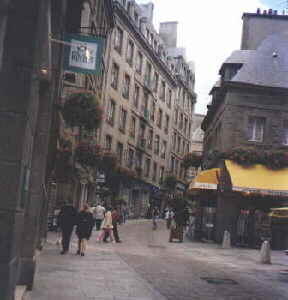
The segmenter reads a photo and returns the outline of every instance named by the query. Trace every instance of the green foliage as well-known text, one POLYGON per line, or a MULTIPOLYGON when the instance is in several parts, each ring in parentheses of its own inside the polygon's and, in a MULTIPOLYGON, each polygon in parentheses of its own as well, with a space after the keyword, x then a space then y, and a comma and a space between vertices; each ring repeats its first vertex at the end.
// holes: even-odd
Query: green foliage
POLYGON ((183 158, 183 162, 182 162, 185 169, 189 169, 187 168, 192 167, 198 168, 201 165, 202 161, 202 156, 200 154, 193 152, 191 153, 187 153, 183 158))
POLYGON ((172 190, 174 190, 176 188, 177 180, 176 176, 172 174, 168 174, 164 180, 163 182, 166 187, 172 190))
POLYGON ((65 121, 67 125, 72 127, 76 126, 83 127, 87 130, 91 130, 99 128, 102 120, 103 112, 101 107, 94 94, 87 92, 83 92, 81 93, 76 93, 69 96, 64 105, 62 109, 62 114, 65 121))
POLYGON ((78 146, 75 151, 75 160, 84 166, 89 166, 93 167, 100 164, 101 160, 101 147, 98 145, 90 145, 92 144, 81 142, 78 146))

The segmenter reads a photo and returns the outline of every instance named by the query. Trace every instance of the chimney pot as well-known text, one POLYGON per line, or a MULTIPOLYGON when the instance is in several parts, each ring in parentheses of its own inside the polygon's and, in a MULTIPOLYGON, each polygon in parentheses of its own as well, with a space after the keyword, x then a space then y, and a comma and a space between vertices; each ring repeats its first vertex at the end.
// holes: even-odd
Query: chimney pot
POLYGON ((269 15, 272 15, 272 9, 269 9, 268 12, 269 15))
POLYGON ((257 8, 257 14, 261 14, 261 9, 259 8, 257 8))
POLYGON ((267 14, 267 10, 264 10, 263 13, 265 16, 267 14))
POLYGON ((274 10, 274 15, 278 15, 278 11, 276 10, 274 10))

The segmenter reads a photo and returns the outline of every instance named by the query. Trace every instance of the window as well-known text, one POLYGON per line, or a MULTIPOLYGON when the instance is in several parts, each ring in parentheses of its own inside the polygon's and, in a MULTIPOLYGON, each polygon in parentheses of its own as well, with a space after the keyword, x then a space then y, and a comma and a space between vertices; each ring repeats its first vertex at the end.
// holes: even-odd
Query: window
POLYGON ((122 108, 121 107, 120 115, 119 130, 123 132, 124 134, 126 129, 127 111, 122 108))
POLYGON ((177 152, 180 153, 181 145, 181 138, 182 137, 178 136, 177 143, 177 152))
POLYGON ((175 131, 173 134, 172 143, 172 147, 174 152, 176 149, 176 145, 177 135, 175 131))
POLYGON ((157 179, 157 164, 155 161, 153 164, 153 172, 152 179, 155 183, 157 179))
POLYGON ((151 160, 148 158, 147 157, 145 161, 144 176, 148 178, 150 174, 150 170, 151 160))
POLYGON ((154 153, 158 155, 159 155, 160 149, 160 139, 159 135, 157 135, 155 136, 155 140, 154 153))
POLYGON ((248 140, 251 141, 261 142, 263 141, 264 133, 265 122, 265 118, 259 117, 250 117, 248 121, 248 140))
POLYGON ((108 101, 107 114, 107 122, 113 126, 114 124, 115 116, 116 104, 114 100, 112 99, 110 99, 109 103, 108 101))
POLYGON ((126 74, 125 73, 123 84, 122 96, 127 99, 129 99, 129 95, 130 83, 130 76, 126 74))
POLYGON ((151 104, 151 108, 150 117, 151 121, 155 122, 153 121, 155 121, 155 117, 156 105, 154 101, 152 101, 151 104))
POLYGON ((172 92, 173 91, 169 90, 168 95, 167 105, 170 109, 171 108, 172 102, 172 92))
POLYGON ((138 25, 139 18, 139 14, 135 11, 134 14, 134 20, 137 25, 138 25))
POLYGON ((161 83, 160 95, 160 99, 163 101, 165 101, 166 86, 165 82, 163 80, 161 83))
POLYGON ((165 159, 166 155, 167 143, 164 139, 162 142, 161 151, 161 158, 165 159))
POLYGON ((138 151, 136 153, 136 158, 135 160, 136 164, 136 168, 142 168, 142 153, 138 151))
POLYGON ((154 75, 154 81, 153 90, 156 94, 158 90, 159 80, 159 74, 155 72, 154 75))
POLYGON ((182 130, 183 128, 183 121, 184 117, 182 112, 180 115, 179 129, 182 130))
POLYGON ((131 168, 131 169, 133 168, 134 160, 134 150, 131 148, 129 148, 128 152, 127 167, 131 168))
POLYGON ((174 173, 175 165, 175 157, 173 156, 171 156, 170 167, 171 172, 174 173))
POLYGON ((146 67, 146 69, 144 81, 146 86, 150 88, 151 82, 151 76, 152 68, 151 64, 147 62, 146 67))
POLYGON ((117 90, 118 86, 119 69, 119 66, 115 63, 114 62, 112 67, 111 82, 111 86, 115 89, 117 90))
POLYGON ((133 102, 135 107, 138 108, 139 103, 140 91, 140 87, 136 84, 135 83, 134 93, 133 102))
POLYGON ((187 135, 187 132, 188 120, 186 117, 184 120, 184 135, 187 135))
POLYGON ((137 53, 136 66, 136 71, 140 74, 142 73, 143 57, 142 53, 140 52, 137 53))
POLYGON ((163 116, 163 112, 159 107, 158 116, 157 125, 160 129, 162 126, 162 120, 163 116))
POLYGON ((116 150, 117 156, 117 158, 120 165, 122 164, 123 156, 123 148, 124 150, 123 144, 118 142, 117 147, 117 152, 116 150))
POLYGON ((288 145, 288 120, 284 120, 283 125, 283 143, 284 145, 288 145))
POLYGON ((136 127, 136 119, 133 115, 131 118, 130 129, 130 137, 134 138, 135 137, 136 127))
POLYGON ((176 126, 178 122, 178 116, 179 112, 178 109, 175 109, 175 113, 174 117, 175 115, 174 120, 176 126))
POLYGON ((161 168, 160 166, 159 179, 159 183, 162 184, 164 180, 164 170, 166 169, 162 166, 161 168))
POLYGON ((177 158, 175 161, 175 175, 178 176, 179 160, 177 158))
POLYGON ((123 32, 121 28, 117 27, 115 33, 114 47, 121 55, 122 50, 123 40, 123 32))
POLYGON ((107 150, 111 150, 112 148, 112 136, 108 135, 106 135, 105 142, 105 147, 107 150))
POLYGON ((152 149, 153 143, 153 129, 150 129, 148 133, 148 148, 151 149, 152 149))
POLYGON ((165 120, 165 124, 164 131, 167 135, 168 134, 169 128, 170 118, 168 114, 166 114, 165 120))
POLYGON ((133 63, 134 51, 134 44, 130 39, 128 42, 126 56, 126 60, 130 65, 131 67, 133 63))
POLYGON ((185 146, 186 144, 184 139, 183 138, 182 147, 182 155, 184 155, 185 151, 185 146))

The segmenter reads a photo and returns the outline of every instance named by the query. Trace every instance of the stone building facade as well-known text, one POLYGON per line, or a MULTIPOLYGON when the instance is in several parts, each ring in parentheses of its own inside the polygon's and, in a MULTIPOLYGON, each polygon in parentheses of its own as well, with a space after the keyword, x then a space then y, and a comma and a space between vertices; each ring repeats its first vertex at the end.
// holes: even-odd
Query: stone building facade
MULTIPOLYGON (((214 151, 229 152, 232 148, 240 146, 251 146, 260 150, 287 149, 288 117, 288 106, 287 97, 288 93, 287 76, 287 45, 288 15, 278 15, 271 10, 262 13, 258 10, 256 14, 244 14, 243 23, 242 49, 233 52, 229 58, 224 62, 220 70, 220 79, 211 90, 212 101, 208 106, 208 112, 202 123, 202 128, 205 132, 204 141, 204 165, 209 168, 214 167, 210 165, 214 151)), ((235 235, 237 217, 240 209, 246 202, 242 194, 218 193, 217 197, 216 240, 221 241, 224 229, 229 229, 235 235)), ((214 166, 222 167, 221 159, 214 166)), ((250 208, 254 201, 250 200, 250 208)))
POLYGON ((121 165, 136 171, 140 178, 134 188, 122 188, 119 196, 129 204, 130 215, 136 217, 145 215, 149 204, 159 197, 161 186, 167 174, 171 172, 175 174, 180 182, 184 180, 184 173, 180 166, 183 155, 190 151, 190 143, 192 118, 196 96, 194 92, 194 84, 195 78, 194 71, 187 63, 182 55, 172 56, 169 47, 177 50, 177 26, 173 27, 174 34, 173 41, 169 41, 169 36, 164 34, 164 28, 169 28, 176 22, 160 24, 160 30, 158 34, 152 25, 154 4, 139 5, 134 1, 114 1, 114 10, 116 26, 109 42, 109 58, 107 62, 108 70, 103 95, 103 103, 105 110, 105 119, 100 131, 99 141, 102 146, 115 152, 121 165), (176 141, 173 132, 179 130, 176 141), (175 111, 179 112, 175 120, 175 111))
MULTIPOLYGON (((0 23, 0 107, 0 119, 1 125, 0 134, 2 139, 0 153, 0 187, 1 191, 0 214, 0 300, 13 300, 17 284, 32 289, 38 256, 42 248, 47 228, 47 214, 49 205, 48 188, 50 179, 52 176, 54 147, 56 143, 50 139, 51 128, 55 129, 54 118, 57 113, 54 107, 61 95, 63 71, 61 67, 63 62, 63 35, 66 31, 66 22, 71 11, 77 12, 80 1, 68 0, 34 0, 20 1, 0 0, 0 7, 1 14, 0 23)), ((107 5, 109 1, 102 1, 107 5)), ((52 137, 56 134, 52 131, 52 137)))

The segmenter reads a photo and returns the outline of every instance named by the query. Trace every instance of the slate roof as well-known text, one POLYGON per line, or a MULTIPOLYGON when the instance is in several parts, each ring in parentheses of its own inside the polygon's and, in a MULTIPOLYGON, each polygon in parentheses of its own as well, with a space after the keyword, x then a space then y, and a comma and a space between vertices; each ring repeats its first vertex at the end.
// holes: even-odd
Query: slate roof
POLYGON ((234 50, 231 55, 225 60, 224 64, 242 64, 247 63, 247 62, 251 56, 255 54, 256 51, 254 50, 234 50))
POLYGON ((288 31, 277 34, 273 34, 267 37, 256 50, 255 54, 249 56, 248 60, 233 78, 231 81, 236 82, 246 83, 259 86, 275 87, 280 88, 288 88, 288 31))

